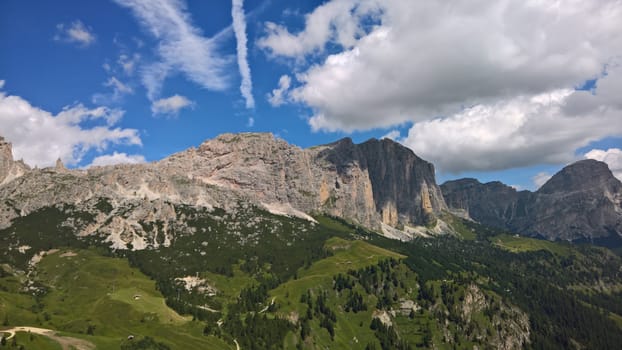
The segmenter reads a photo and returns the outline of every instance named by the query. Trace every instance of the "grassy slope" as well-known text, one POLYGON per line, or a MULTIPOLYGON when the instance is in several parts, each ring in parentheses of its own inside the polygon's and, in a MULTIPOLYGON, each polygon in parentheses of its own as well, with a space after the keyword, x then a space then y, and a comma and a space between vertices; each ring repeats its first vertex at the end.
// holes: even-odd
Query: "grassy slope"
POLYGON ((68 256, 66 251, 61 251, 42 258, 37 267, 37 280, 50 291, 41 298, 34 298, 24 294, 18 294, 16 277, 2 278, 1 285, 10 290, 6 292, 0 292, 0 318, 8 314, 10 325, 28 325, 59 330, 63 334, 88 340, 96 344, 98 349, 118 349, 119 343, 129 335, 150 336, 175 348, 195 348, 228 349, 233 348, 233 344, 226 344, 217 338, 202 336, 202 325, 179 315, 164 304, 164 299, 155 289, 154 283, 136 269, 130 268, 126 260, 104 257, 87 250, 71 250, 76 256, 68 256), (94 336, 86 335, 88 325, 95 326, 94 336), (136 301, 134 295, 141 295, 136 301))
MULTIPOLYGON (((282 284, 269 293, 280 306, 279 312, 283 315, 302 315, 306 308, 306 304, 300 303, 300 296, 310 290, 316 293, 323 290, 333 293, 332 285, 334 276, 340 273, 344 273, 351 269, 354 270, 377 264, 381 260, 388 258, 403 258, 404 256, 369 244, 362 241, 349 241, 339 238, 331 238, 326 243, 325 248, 334 253, 334 255, 316 262, 307 269, 301 268, 298 272, 298 278, 282 284)), ((345 296, 329 298, 329 305, 337 314, 336 338, 332 342, 327 331, 319 327, 316 319, 312 324, 314 336, 307 343, 309 348, 318 348, 348 349, 358 346, 364 347, 367 343, 375 341, 375 337, 369 329, 369 324, 372 318, 372 309, 356 313, 345 313, 340 307, 345 301, 345 296)), ((291 348, 295 346, 294 336, 290 334, 286 339, 286 348, 291 348)), ((375 299, 366 301, 375 304, 375 299)))
POLYGON ((559 242, 554 242, 538 239, 525 237, 514 235, 503 234, 488 238, 490 242, 499 247, 516 253, 541 250, 545 250, 563 257, 568 256, 572 253, 573 249, 570 245, 559 242))

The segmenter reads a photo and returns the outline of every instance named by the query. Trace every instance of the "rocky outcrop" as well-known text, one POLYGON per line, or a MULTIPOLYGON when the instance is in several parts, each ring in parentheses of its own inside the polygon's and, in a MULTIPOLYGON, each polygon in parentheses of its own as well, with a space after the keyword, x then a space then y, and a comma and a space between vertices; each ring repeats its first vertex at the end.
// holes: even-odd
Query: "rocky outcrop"
POLYGON ((0 136, 0 185, 7 183, 21 176, 30 169, 30 168, 21 161, 14 161, 13 156, 11 143, 7 142, 4 138, 0 136))
POLYGON ((216 207, 227 210, 238 207, 240 203, 251 203, 278 214, 297 216, 309 219, 308 213, 319 212, 341 217, 372 228, 384 226, 397 227, 426 225, 446 208, 440 189, 435 182, 433 166, 415 155, 408 149, 390 140, 371 140, 357 145, 347 138, 331 144, 304 149, 292 145, 269 134, 247 133, 243 134, 226 134, 157 162, 146 164, 93 167, 86 170, 68 170, 58 161, 56 167, 32 170, 0 187, 0 228, 8 226, 14 218, 32 213, 40 208, 68 204, 92 213, 95 222, 79 227, 79 234, 107 233, 114 242, 131 242, 137 248, 148 245, 149 239, 142 240, 143 229, 137 222, 175 222, 179 219, 168 204, 183 205, 210 209, 216 207), (119 214, 112 218, 110 213, 97 213, 95 209, 102 198, 112 207, 107 211, 119 214))
POLYGON ((615 178, 605 163, 594 160, 582 160, 567 166, 551 178, 536 192, 523 191, 519 192, 510 187, 497 182, 482 184, 473 179, 465 179, 447 182, 440 186, 449 207, 467 211, 471 218, 484 224, 532 236, 539 235, 551 239, 575 240, 580 239, 593 239, 611 236, 622 236, 622 183, 615 178))

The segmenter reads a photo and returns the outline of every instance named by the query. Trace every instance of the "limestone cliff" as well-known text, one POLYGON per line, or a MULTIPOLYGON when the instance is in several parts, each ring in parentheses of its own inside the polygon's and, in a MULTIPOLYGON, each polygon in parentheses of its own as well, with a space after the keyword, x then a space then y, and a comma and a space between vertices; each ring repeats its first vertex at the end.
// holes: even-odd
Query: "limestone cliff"
POLYGON ((14 161, 13 156, 11 143, 7 142, 4 138, 0 136, 0 185, 7 183, 21 176, 26 172, 31 169, 21 161, 14 161))
MULTIPOLYGON (((8 226, 15 217, 25 215, 44 207, 68 204, 93 214, 95 222, 76 229, 83 235, 106 232, 138 248, 144 232, 137 221, 172 222, 179 220, 173 210, 156 210, 172 204, 208 208, 218 207, 227 210, 239 207, 240 203, 252 203, 276 214, 297 216, 313 220, 307 214, 319 212, 341 217, 378 230, 384 224, 394 227, 426 225, 446 207, 439 188, 435 182, 433 166, 415 155, 408 149, 390 140, 373 140, 357 145, 347 138, 331 144, 302 149, 268 134, 258 133, 239 134, 224 134, 201 145, 173 155, 157 162, 147 164, 94 167, 84 170, 67 170, 59 160, 56 167, 26 171, 21 177, 3 183, 0 189, 0 228, 8 226), (111 208, 105 212, 97 209, 102 197, 111 208), (146 215, 152 210, 158 215, 146 215)), ((0 161, 13 165, 12 154, 4 152, 0 161)), ((0 179, 8 178, 3 166, 0 179)))
POLYGON ((331 144, 304 149, 293 146, 268 134, 247 133, 243 134, 226 134, 205 142, 196 150, 185 151, 159 162, 158 166, 168 169, 183 168, 186 174, 205 183, 240 192, 267 206, 282 205, 304 212, 322 212, 346 218, 367 226, 378 228, 380 221, 395 227, 401 225, 423 225, 436 216, 445 206, 440 190, 435 181, 433 166, 415 155, 408 149, 390 140, 371 140, 357 145, 347 138, 331 144))

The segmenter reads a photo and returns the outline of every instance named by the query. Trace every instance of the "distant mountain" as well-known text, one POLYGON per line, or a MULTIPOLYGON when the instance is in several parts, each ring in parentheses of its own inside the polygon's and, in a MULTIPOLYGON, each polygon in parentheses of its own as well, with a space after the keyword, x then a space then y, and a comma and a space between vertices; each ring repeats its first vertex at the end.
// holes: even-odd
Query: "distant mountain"
POLYGON ((615 178, 605 163, 594 160, 582 160, 567 166, 557 173, 535 192, 519 191, 499 182, 481 183, 473 179, 461 179, 444 183, 441 188, 448 207, 466 211, 470 217, 480 223, 532 236, 540 235, 549 239, 576 240, 589 240, 609 237, 622 236, 622 183, 615 178))
POLYGON ((433 165, 416 156, 412 151, 390 140, 372 140, 356 145, 348 138, 326 145, 302 149, 268 134, 257 133, 223 134, 198 146, 176 154, 157 162, 146 164, 95 167, 85 170, 66 170, 60 161, 55 168, 30 169, 12 159, 9 143, 3 143, 0 195, 0 229, 9 226, 14 219, 46 207, 69 205, 77 212, 82 212, 93 220, 85 221, 75 220, 66 224, 77 230, 81 236, 99 234, 121 249, 131 243, 136 250, 158 245, 154 235, 146 231, 144 223, 151 225, 160 222, 165 244, 172 239, 173 227, 183 227, 184 219, 176 215, 175 207, 181 205, 208 209, 221 208, 234 210, 241 204, 262 207, 273 213, 300 217, 313 220, 308 214, 321 213, 340 217, 370 228, 389 230, 406 226, 423 226, 436 223, 436 217, 447 208, 435 180, 433 165))

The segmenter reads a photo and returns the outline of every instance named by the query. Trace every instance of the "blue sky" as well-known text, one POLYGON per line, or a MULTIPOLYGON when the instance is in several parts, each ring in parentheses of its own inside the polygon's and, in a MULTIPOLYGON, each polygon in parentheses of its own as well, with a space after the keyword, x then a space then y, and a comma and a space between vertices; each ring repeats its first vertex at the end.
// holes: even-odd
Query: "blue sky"
POLYGON ((298 1, 187 1, 177 0, 56 1, 6 0, 0 6, 0 134, 14 144, 16 156, 33 165, 47 166, 60 156, 69 167, 157 160, 226 132, 267 131, 303 148, 349 136, 357 142, 389 135, 436 165, 439 181, 467 176, 486 181, 498 180, 530 190, 566 164, 587 156, 607 161, 615 174, 622 177, 622 101, 618 94, 622 85, 621 4, 614 1, 584 4, 563 0, 557 8, 543 4, 423 1, 369 0, 298 1))

